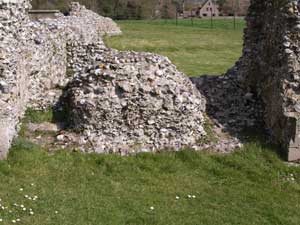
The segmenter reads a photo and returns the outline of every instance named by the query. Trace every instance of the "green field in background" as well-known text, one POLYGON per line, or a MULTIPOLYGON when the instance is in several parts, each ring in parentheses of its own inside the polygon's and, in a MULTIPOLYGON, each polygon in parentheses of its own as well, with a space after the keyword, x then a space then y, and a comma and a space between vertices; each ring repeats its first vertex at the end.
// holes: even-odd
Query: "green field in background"
POLYGON ((189 76, 196 76, 204 74, 222 74, 232 67, 241 55, 242 50, 243 30, 245 24, 244 20, 237 20, 237 29, 233 28, 232 20, 228 19, 223 19, 215 20, 213 29, 210 28, 210 20, 194 20, 193 27, 190 20, 179 20, 177 27, 175 21, 171 20, 123 21, 118 22, 123 31, 123 35, 106 39, 108 46, 121 50, 148 51, 163 55, 168 56, 171 60, 178 68, 189 76))

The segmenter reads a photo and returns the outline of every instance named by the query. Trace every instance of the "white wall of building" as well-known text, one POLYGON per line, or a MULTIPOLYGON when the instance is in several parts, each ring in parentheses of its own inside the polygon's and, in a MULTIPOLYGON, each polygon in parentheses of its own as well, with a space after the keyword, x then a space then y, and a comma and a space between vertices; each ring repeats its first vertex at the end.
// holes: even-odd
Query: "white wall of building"
POLYGON ((200 12, 200 17, 204 17, 219 16, 219 14, 218 5, 212 2, 212 0, 208 0, 201 9, 200 12))

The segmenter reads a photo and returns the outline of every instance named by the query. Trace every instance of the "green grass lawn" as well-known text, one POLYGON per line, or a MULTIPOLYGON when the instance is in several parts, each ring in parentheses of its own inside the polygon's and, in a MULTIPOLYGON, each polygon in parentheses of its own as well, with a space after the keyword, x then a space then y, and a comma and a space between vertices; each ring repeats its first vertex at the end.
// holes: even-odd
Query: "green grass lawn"
POLYGON ((115 37, 107 39, 106 42, 110 47, 122 50, 149 51, 164 55, 169 57, 173 63, 177 65, 178 69, 190 76, 197 76, 203 74, 222 74, 232 67, 237 60, 241 56, 242 44, 242 39, 244 24, 244 20, 237 20, 237 29, 233 30, 233 25, 231 20, 214 20, 214 29, 210 29, 210 20, 195 20, 193 27, 190 20, 180 20, 178 26, 175 25, 175 21, 168 20, 166 21, 160 20, 158 21, 120 21, 119 24, 124 33, 122 36, 115 37))
POLYGON ((132 225, 151 224, 175 224, 182 225, 211 224, 224 225, 255 224, 259 225, 290 224, 298 225, 300 221, 299 215, 300 207, 300 169, 286 167, 275 153, 259 144, 252 143, 246 146, 244 150, 229 156, 219 156, 186 151, 153 155, 145 154, 129 157, 94 155, 83 155, 79 153, 69 153, 64 151, 50 155, 32 144, 20 140, 16 141, 7 161, 0 163, 0 194, 3 205, 10 207, 0 212, 1 217, 5 220, 4 224, 9 224, 12 219, 21 218, 22 224, 35 225, 49 224, 78 225, 110 224, 115 225, 128 224, 132 225), (35 214, 31 216, 17 208, 11 205, 15 203, 22 204, 28 208, 32 208, 35 214), (25 200, 24 195, 39 196, 37 201, 25 200), (295 182, 285 180, 294 173, 295 182), (186 197, 195 194, 195 199, 186 197), (7 213, 12 207, 13 213, 7 213), (154 210, 149 209, 154 206, 154 210), (21 193, 20 188, 24 189, 21 193))
MULTIPOLYGON (((300 167, 289 167, 281 159, 274 148, 259 141, 250 142, 240 151, 230 155, 217 155, 206 153, 199 153, 188 150, 174 153, 148 154, 126 157, 111 155, 86 155, 72 151, 62 151, 50 153, 25 139, 22 131, 15 141, 7 160, 0 162, 0 218, 1 224, 13 224, 12 220, 21 219, 17 224, 38 225, 183 225, 300 225, 300 167), (27 199, 36 195, 38 197, 35 201, 27 199), (20 206, 27 207, 24 212, 20 206), (33 215, 28 214, 32 208, 33 215)), ((176 54, 179 58, 180 49, 186 54, 186 48, 176 48, 176 44, 195 46, 199 55, 200 49, 196 42, 192 43, 182 40, 184 34, 189 33, 191 38, 206 33, 208 43, 213 39, 218 40, 214 51, 232 52, 232 59, 240 54, 241 46, 234 42, 228 45, 222 44, 221 37, 226 32, 237 42, 241 42, 242 30, 230 32, 221 29, 193 28, 186 25, 179 28, 174 25, 133 23, 133 21, 120 23, 126 35, 108 40, 111 46, 124 43, 124 48, 131 47, 136 50, 155 50, 158 40, 167 45, 166 53, 172 53, 171 49, 170 33, 174 34, 173 41, 176 54), (142 34, 143 29, 146 34, 142 34)), ((31 122, 51 121, 54 115, 50 112, 42 113, 29 110, 22 129, 26 129, 26 123, 31 122)), ((207 69, 214 73, 219 73, 219 59, 210 56, 211 67, 207 64, 207 69)), ((191 71, 195 71, 198 66, 192 54, 185 56, 190 65, 191 71)), ((204 41, 198 43, 205 52, 210 52, 210 45, 205 45, 204 41)), ((231 64, 228 59, 224 64, 231 64)), ((203 61, 198 54, 199 61, 203 61)))

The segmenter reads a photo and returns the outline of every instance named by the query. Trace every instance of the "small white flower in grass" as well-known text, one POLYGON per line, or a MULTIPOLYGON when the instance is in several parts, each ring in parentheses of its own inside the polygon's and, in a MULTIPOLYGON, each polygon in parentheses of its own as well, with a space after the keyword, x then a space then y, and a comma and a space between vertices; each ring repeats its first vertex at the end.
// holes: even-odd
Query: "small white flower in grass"
POLYGON ((191 197, 195 199, 197 197, 194 195, 191 197))
POLYGON ((1 206, 1 209, 4 210, 6 208, 3 206, 1 206))
POLYGON ((34 183, 31 183, 31 186, 34 186, 34 183))
POLYGON ((16 220, 12 220, 12 223, 16 223, 16 220))
POLYGON ((30 215, 34 215, 34 212, 32 211, 29 212, 30 215))
POLYGON ((151 205, 150 210, 154 210, 154 207, 152 206, 151 205))
POLYGON ((176 200, 179 200, 181 198, 178 196, 176 196, 176 200))
POLYGON ((32 198, 30 197, 27 198, 30 200, 32 200, 32 198))
POLYGON ((32 208, 29 208, 29 211, 33 211, 32 208))
POLYGON ((192 198, 192 196, 190 195, 188 195, 188 198, 192 198))
POLYGON ((3 220, 4 219, 0 218, 0 222, 3 222, 3 220))
POLYGON ((58 211, 55 211, 55 214, 58 214, 58 211))
POLYGON ((20 222, 20 219, 16 219, 17 222, 20 222))
POLYGON ((24 195, 25 199, 26 198, 30 197, 28 195, 24 195))
POLYGON ((18 189, 22 192, 24 189, 22 188, 18 189))
POLYGON ((26 208, 21 209, 24 211, 26 211, 26 208))

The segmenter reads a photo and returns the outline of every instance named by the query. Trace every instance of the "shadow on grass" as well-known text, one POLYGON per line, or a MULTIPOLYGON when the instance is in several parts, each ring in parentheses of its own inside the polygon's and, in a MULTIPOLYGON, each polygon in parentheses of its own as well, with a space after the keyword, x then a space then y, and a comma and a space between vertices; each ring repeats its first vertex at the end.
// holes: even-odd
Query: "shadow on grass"
POLYGON ((232 137, 239 139, 243 143, 247 144, 248 143, 254 142, 260 145, 265 149, 273 149, 283 161, 287 159, 287 153, 279 146, 269 143, 270 139, 264 127, 263 114, 263 105, 257 96, 246 92, 240 84, 235 73, 230 71, 224 75, 214 76, 206 75, 194 78, 190 78, 206 101, 206 113, 209 119, 212 123, 211 127, 215 129, 224 132, 232 137))
MULTIPOLYGON (((69 114, 68 110, 65 106, 60 108, 56 107, 43 111, 28 109, 23 120, 23 126, 29 123, 36 123, 49 122, 53 123, 62 124, 64 129, 69 129, 69 114)), ((264 149, 269 152, 276 153, 281 160, 286 160, 286 154, 279 146, 272 144, 268 142, 268 137, 262 127, 256 126, 258 127, 251 127, 245 128, 242 132, 238 133, 238 138, 242 138, 246 146, 253 145, 259 146, 259 148, 264 149)), ((23 149, 25 150, 34 149, 36 150, 40 148, 40 147, 27 140, 22 135, 22 130, 21 128, 20 137, 21 138, 17 138, 12 148, 15 149, 23 149)), ((192 153, 193 151, 187 148, 179 152, 173 153, 178 157, 182 159, 182 161, 193 161, 194 155, 199 153, 192 153)), ((211 128, 212 124, 206 124, 206 129, 209 133, 210 140, 215 141, 213 135, 213 131, 211 128)), ((146 154, 142 153, 137 156, 141 158, 145 157, 149 158, 153 157, 153 159, 157 158, 151 154, 146 154)), ((157 155, 168 154, 173 151, 167 150, 156 153, 157 155)), ((213 154, 211 153, 203 153, 206 154, 213 154)))

